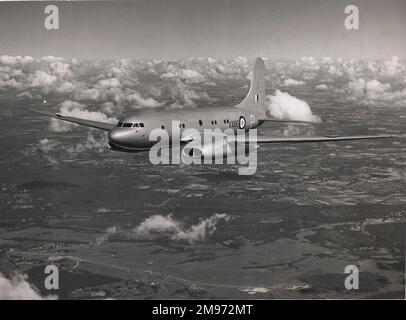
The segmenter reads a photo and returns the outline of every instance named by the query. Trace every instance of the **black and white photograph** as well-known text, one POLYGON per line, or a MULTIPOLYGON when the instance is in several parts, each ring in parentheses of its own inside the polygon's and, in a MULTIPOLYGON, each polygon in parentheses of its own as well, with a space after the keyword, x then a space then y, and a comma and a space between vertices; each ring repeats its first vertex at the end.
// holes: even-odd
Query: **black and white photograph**
POLYGON ((254 300, 405 300, 406 194, 406 1, 402 0, 207 0, 136 0, 132 1, 0 1, 0 300, 108 300, 205 301, 198 308, 166 307, 157 303, 148 312, 153 315, 207 315, 230 314, 249 315, 254 300), (209 302, 224 300, 223 308, 209 302))

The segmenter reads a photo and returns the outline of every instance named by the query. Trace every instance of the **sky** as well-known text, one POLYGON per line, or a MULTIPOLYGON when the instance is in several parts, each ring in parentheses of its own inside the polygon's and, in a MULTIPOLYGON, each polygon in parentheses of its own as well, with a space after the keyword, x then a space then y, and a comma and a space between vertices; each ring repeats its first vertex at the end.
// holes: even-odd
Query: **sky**
POLYGON ((59 30, 46 30, 44 26, 44 9, 50 2, 0 2, 0 54, 40 57, 50 55, 68 58, 88 59, 97 58, 158 58, 162 59, 196 57, 231 58, 241 56, 252 58, 259 56, 277 59, 294 59, 306 56, 320 57, 324 56, 369 59, 383 59, 397 56, 402 59, 406 59, 406 0, 380 0, 250 0, 206 1, 178 0, 139 0, 133 1, 92 1, 54 2, 59 8, 60 23, 59 30), (360 13, 360 30, 347 30, 344 26, 345 17, 344 8, 351 4, 357 5, 360 13))

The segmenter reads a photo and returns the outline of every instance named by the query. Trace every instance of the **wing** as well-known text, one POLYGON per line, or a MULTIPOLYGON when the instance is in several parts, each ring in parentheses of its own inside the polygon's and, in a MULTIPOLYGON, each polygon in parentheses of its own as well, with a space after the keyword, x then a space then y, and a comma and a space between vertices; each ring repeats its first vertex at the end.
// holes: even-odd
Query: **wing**
POLYGON ((256 139, 250 139, 249 136, 241 137, 237 136, 236 139, 237 142, 252 143, 304 143, 327 142, 337 141, 352 140, 374 139, 391 138, 395 138, 395 135, 362 135, 344 136, 340 136, 335 135, 331 136, 298 136, 282 137, 260 136, 256 137, 256 139))
POLYGON ((318 124, 319 122, 302 121, 300 120, 287 120, 271 118, 267 118, 265 119, 259 119, 260 122, 271 122, 284 123, 288 123, 305 124, 318 124))
POLYGON ((70 122, 85 126, 86 126, 98 129, 103 130, 109 131, 115 127, 115 124, 95 121, 77 118, 68 116, 64 116, 60 114, 52 114, 41 111, 33 110, 36 113, 61 120, 70 122))

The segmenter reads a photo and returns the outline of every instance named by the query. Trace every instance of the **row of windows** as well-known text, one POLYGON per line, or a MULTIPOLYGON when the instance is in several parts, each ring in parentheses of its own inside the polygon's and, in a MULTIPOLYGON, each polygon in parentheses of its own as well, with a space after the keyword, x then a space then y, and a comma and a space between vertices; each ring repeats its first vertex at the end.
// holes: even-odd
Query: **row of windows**
MULTIPOLYGON (((217 125, 217 120, 212 120, 211 123, 213 125, 217 125)), ((228 124, 229 122, 229 120, 228 119, 224 119, 223 122, 224 124, 228 124)), ((185 124, 183 123, 181 124, 179 124, 179 128, 185 128, 185 124)), ((201 120, 199 120, 199 125, 201 126, 203 125, 203 121, 201 120)), ((165 129, 165 126, 163 125, 160 127, 163 129, 165 129)))
POLYGON ((119 122, 117 125, 117 127, 122 127, 126 128, 135 127, 144 127, 144 123, 125 123, 119 122))
MULTIPOLYGON (((229 119, 223 119, 223 123, 226 124, 230 123, 229 122, 229 119)), ((213 125, 217 125, 217 120, 212 120, 211 123, 213 125)), ((203 124, 200 124, 201 121, 199 121, 200 126, 201 125, 203 124)))
MULTIPOLYGON (((117 125, 117 127, 121 127, 126 128, 134 127, 138 128, 139 127, 143 128, 144 127, 144 123, 127 123, 119 122, 117 125)), ((213 125, 217 125, 217 120, 211 120, 211 124, 213 125)), ((224 119, 223 122, 224 124, 228 124, 229 123, 229 119, 224 119)), ((179 124, 179 128, 185 128, 185 124, 183 123, 181 124, 179 124)), ((201 126, 203 125, 203 121, 201 120, 199 120, 199 125, 201 126)), ((163 124, 160 128, 165 129, 165 127, 163 124)))

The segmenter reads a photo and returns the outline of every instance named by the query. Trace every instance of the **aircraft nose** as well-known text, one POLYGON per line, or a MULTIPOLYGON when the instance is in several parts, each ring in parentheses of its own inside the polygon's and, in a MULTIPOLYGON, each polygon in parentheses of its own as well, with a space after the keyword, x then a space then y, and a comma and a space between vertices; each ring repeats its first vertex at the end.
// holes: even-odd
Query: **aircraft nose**
POLYGON ((110 142, 114 144, 120 145, 124 143, 125 143, 125 139, 127 135, 127 132, 118 128, 111 130, 108 134, 109 143, 110 142))

